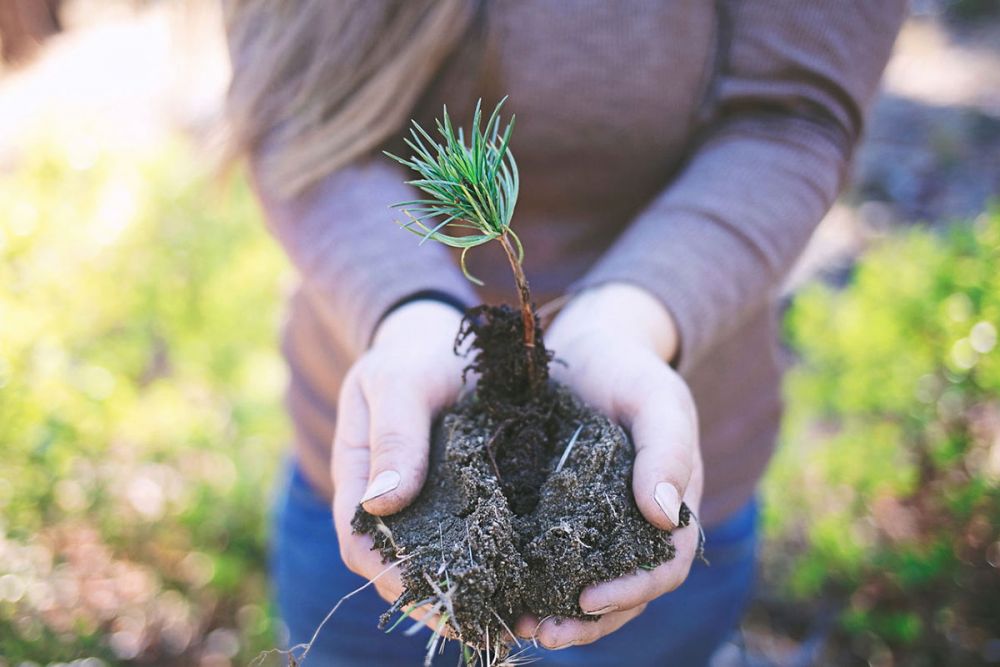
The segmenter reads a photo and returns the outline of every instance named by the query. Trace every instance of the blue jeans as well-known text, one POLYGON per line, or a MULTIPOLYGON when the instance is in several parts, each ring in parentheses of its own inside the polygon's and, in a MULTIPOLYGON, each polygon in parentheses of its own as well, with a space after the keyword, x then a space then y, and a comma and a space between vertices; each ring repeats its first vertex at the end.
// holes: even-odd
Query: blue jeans
MULTIPOLYGON (((757 507, 753 501, 724 522, 706 531, 706 554, 710 567, 696 561, 686 582, 678 589, 651 602, 643 613, 619 630, 591 644, 557 651, 529 649, 537 660, 533 665, 636 665, 694 667, 705 665, 714 651, 729 638, 736 627, 752 592, 755 564, 757 507)), ((296 465, 292 465, 274 510, 271 571, 280 614, 288 629, 290 647, 309 641, 318 625, 340 598, 366 583, 342 564, 327 502, 313 490, 296 465)), ((370 587, 343 603, 321 632, 306 661, 306 667, 393 665, 422 665, 429 629, 408 638, 402 634, 407 622, 388 635, 377 628, 378 617, 390 606, 370 587)), ((450 641, 443 656, 435 658, 435 665, 458 665, 459 648, 450 641)))

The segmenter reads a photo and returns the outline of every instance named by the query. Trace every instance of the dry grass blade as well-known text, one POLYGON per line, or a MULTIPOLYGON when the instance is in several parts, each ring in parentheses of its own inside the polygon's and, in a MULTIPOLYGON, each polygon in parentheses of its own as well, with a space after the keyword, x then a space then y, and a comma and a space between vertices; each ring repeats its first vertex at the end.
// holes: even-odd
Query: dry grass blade
POLYGON ((560 472, 567 460, 576 442, 584 427, 582 422, 575 431, 563 453, 555 469, 556 473, 560 472))
POLYGON ((327 614, 317 627, 309 641, 303 644, 299 644, 288 649, 274 649, 260 653, 250 664, 251 667, 258 665, 269 655, 277 654, 287 656, 291 665, 302 665, 323 628, 333 615, 345 601, 369 587, 376 581, 390 571, 414 555, 410 554, 395 561, 358 588, 342 597, 327 614), (297 659, 295 656, 295 652, 301 649, 303 653, 297 659))

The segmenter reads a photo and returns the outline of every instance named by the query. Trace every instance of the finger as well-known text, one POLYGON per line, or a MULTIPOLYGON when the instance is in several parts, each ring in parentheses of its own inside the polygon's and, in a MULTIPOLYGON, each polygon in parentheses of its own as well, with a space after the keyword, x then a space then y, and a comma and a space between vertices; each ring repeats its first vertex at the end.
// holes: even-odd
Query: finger
POLYGON ((372 579, 381 574, 376 582, 376 586, 400 577, 397 571, 382 572, 393 563, 384 561, 379 551, 374 550, 372 538, 368 535, 354 533, 349 526, 345 531, 338 531, 338 542, 341 558, 348 569, 366 579, 372 579))
POLYGON ((677 589, 685 580, 689 574, 696 550, 699 537, 696 529, 683 529, 675 532, 673 538, 676 549, 674 558, 661 564, 652 570, 639 569, 630 574, 585 588, 581 593, 579 600, 580 607, 587 613, 598 614, 629 609, 643 605, 656 598, 677 589))
POLYGON ((523 614, 517 618, 514 624, 514 631, 515 635, 523 639, 534 640, 540 628, 542 620, 531 614, 523 614))
POLYGON ((379 578, 375 583, 375 587, 380 596, 388 602, 393 603, 399 598, 403 591, 403 586, 401 577, 397 568, 395 568, 384 576, 379 578))
POLYGON ((416 384, 401 380, 396 383, 378 383, 366 388, 370 411, 370 437, 371 459, 368 484, 361 501, 368 512, 377 515, 388 515, 400 511, 415 499, 423 485, 427 471, 432 412, 429 402, 419 392, 416 384))
MULTIPOLYGON (((349 374, 344 383, 338 401, 338 417, 335 430, 332 458, 332 475, 334 482, 333 515, 341 556, 348 569, 368 579, 380 574, 387 566, 378 552, 373 549, 373 539, 368 535, 354 534, 351 523, 367 483, 369 467, 368 430, 369 412, 354 375, 349 374)), ((375 586, 400 579, 397 571, 390 571, 381 576, 375 586)))
POLYGON ((332 449, 331 471, 334 487, 333 509, 334 521, 342 554, 357 540, 352 540, 351 520, 368 484, 370 455, 368 444, 369 411, 354 373, 350 371, 344 381, 338 400, 338 412, 332 449))
POLYGON ((663 530, 671 530, 679 525, 680 504, 685 495, 699 455, 697 441, 697 427, 694 404, 686 385, 664 368, 648 391, 639 384, 633 389, 636 399, 627 404, 628 413, 624 417, 632 436, 637 451, 633 471, 633 492, 638 506, 644 517, 653 525, 663 530))
POLYGON ((525 616, 518 620, 515 631, 520 636, 535 641, 545 648, 555 650, 590 643, 618 629, 641 613, 646 607, 643 605, 627 610, 609 613, 601 616, 596 621, 571 619, 556 617, 547 618, 540 623, 532 616, 525 616))

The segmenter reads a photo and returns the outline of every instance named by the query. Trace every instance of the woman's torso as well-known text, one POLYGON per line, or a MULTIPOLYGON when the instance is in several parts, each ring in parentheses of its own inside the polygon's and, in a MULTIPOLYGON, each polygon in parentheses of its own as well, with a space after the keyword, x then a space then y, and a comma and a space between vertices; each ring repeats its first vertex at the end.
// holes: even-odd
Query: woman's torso
MULTIPOLYGON (((476 99, 483 96, 486 107, 508 94, 505 112, 517 115, 512 147, 520 170, 522 188, 513 222, 526 248, 525 265, 536 299, 542 303, 563 293, 602 254, 647 202, 670 183, 696 140, 708 103, 721 45, 716 3, 703 0, 608 2, 589 0, 569 4, 555 0, 483 2, 482 16, 412 114, 423 125, 431 128, 444 103, 457 119, 469 119, 476 99)), ((713 524, 746 502, 770 454, 779 413, 778 374, 773 352, 772 314, 769 309, 754 316, 687 376, 699 408, 706 472, 705 521, 713 524)), ((321 491, 330 492, 328 460, 340 380, 352 361, 327 333, 308 296, 301 292, 291 302, 284 349, 293 373, 287 401, 296 429, 297 449, 308 477, 321 491)), ((483 246, 470 253, 470 270, 487 284, 481 293, 486 301, 515 299, 508 265, 498 249, 483 246)), ((669 261, 674 248, 649 248, 669 261)))

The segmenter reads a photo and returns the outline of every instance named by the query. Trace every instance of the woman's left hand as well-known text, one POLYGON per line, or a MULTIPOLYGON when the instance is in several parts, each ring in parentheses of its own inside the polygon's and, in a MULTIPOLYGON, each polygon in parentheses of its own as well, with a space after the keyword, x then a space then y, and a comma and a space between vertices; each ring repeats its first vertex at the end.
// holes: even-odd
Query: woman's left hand
MULTIPOLYGON (((703 468, 698 442, 697 419, 694 403, 686 383, 667 363, 677 352, 677 333, 670 314, 656 298, 640 288, 625 284, 611 284, 585 291, 572 300, 548 329, 545 343, 564 364, 552 363, 553 378, 571 387, 585 402, 608 415, 629 432, 637 449, 632 482, 637 507, 651 524, 666 531, 677 527, 681 499, 697 514, 703 490, 703 468)), ((592 642, 617 629, 642 612, 648 602, 677 588, 686 579, 698 547, 699 527, 693 523, 673 533, 677 556, 650 571, 642 570, 584 589, 578 602, 584 611, 601 617, 595 622, 559 618, 539 619, 526 615, 518 621, 515 632, 552 650, 592 642)))

